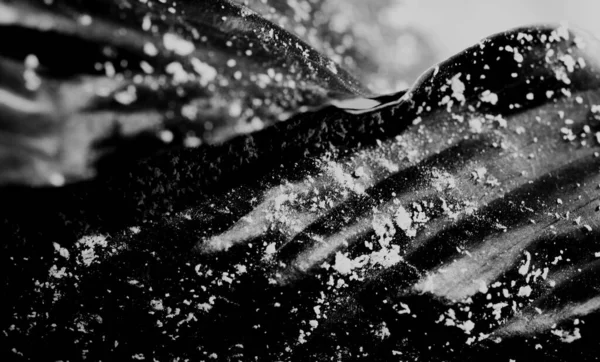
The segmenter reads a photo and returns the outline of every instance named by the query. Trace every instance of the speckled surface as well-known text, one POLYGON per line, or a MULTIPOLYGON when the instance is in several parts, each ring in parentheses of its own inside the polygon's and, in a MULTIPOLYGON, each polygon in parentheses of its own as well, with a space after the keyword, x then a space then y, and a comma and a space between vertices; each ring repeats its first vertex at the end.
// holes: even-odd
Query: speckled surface
MULTIPOLYGON (((248 135, 241 135, 222 143, 183 147, 173 144, 141 160, 108 159, 97 177, 59 187, 4 186, 1 190, 0 225, 4 307, 0 335, 3 360, 312 361, 451 361, 509 360, 594 361, 600 348, 596 334, 600 304, 598 270, 600 255, 598 211, 600 207, 600 48, 596 39, 562 26, 522 28, 493 36, 431 69, 407 91, 376 99, 380 106, 364 110, 342 109, 326 105, 248 135)), ((356 95, 362 88, 359 83, 344 91, 356 95)), ((327 90, 332 86, 317 76, 314 80, 327 90)))

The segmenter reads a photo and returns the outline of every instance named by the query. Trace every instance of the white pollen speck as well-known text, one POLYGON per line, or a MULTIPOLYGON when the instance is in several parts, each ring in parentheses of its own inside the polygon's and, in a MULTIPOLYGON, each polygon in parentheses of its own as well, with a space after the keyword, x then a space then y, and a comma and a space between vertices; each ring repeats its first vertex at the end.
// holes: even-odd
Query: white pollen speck
POLYGON ((476 133, 481 133, 483 130, 483 119, 476 117, 469 119, 469 127, 471 132, 476 133))
POLYGON ((166 49, 175 53, 179 55, 184 56, 191 54, 195 49, 194 44, 186 40, 175 34, 171 33, 167 33, 163 35, 163 43, 166 49))
POLYGON ((488 90, 486 90, 480 95, 480 99, 482 102, 486 102, 491 104, 493 105, 497 104, 498 100, 498 95, 488 90))
POLYGON ((340 273, 340 274, 345 275, 350 273, 354 267, 354 263, 347 257, 343 254, 339 252, 337 252, 335 258, 335 263, 333 266, 334 269, 340 273))
POLYGON ((49 180, 50 184, 56 187, 59 187, 64 185, 66 181, 64 176, 62 174, 58 173, 52 173, 49 178, 49 180))
POLYGON ((208 64, 203 62, 196 58, 192 58, 191 63, 193 67, 195 72, 201 76, 200 80, 201 86, 207 86, 209 83, 214 81, 217 75, 216 69, 208 64))
POLYGON ((88 15, 81 15, 79 19, 79 23, 84 26, 88 26, 92 24, 92 17, 88 15))
POLYGON ((524 286, 520 288, 517 295, 518 296, 523 297, 527 297, 531 295, 532 289, 530 286, 524 286))
POLYGON ((128 86, 127 88, 119 92, 115 93, 114 98, 118 103, 125 105, 127 105, 131 104, 137 100, 137 92, 135 87, 133 86, 128 86))
POLYGON ((167 130, 161 130, 159 134, 159 138, 165 143, 169 143, 173 141, 174 137, 173 133, 171 131, 167 130))
POLYGON ((151 20, 149 16, 147 14, 143 19, 142 25, 142 29, 145 31, 146 31, 150 30, 152 23, 151 25, 151 20))
POLYGON ((520 267, 518 271, 520 275, 525 275, 528 273, 531 261, 531 254, 527 251, 525 251, 526 258, 526 262, 520 267))
POLYGON ((55 249, 59 254, 62 257, 66 259, 69 259, 70 255, 69 251, 65 248, 61 247, 59 243, 54 242, 53 245, 55 249))
POLYGON ((275 243, 272 243, 268 244, 265 250, 265 258, 269 259, 270 258, 275 254, 276 250, 276 245, 275 243))
POLYGON ((173 77, 173 81, 176 83, 182 83, 187 82, 190 78, 189 74, 187 73, 181 64, 182 63, 176 62, 172 62, 167 65, 165 69, 167 73, 172 75, 173 77))
POLYGON ((86 266, 90 266, 98 257, 96 254, 96 248, 105 248, 108 244, 106 237, 102 235, 89 235, 81 238, 78 242, 78 246, 81 250, 81 262, 86 266))
POLYGON ((415 236, 416 232, 412 228, 412 219, 411 215, 404 207, 400 206, 397 210, 394 216, 394 220, 397 226, 406 233, 407 236, 411 237, 415 236))
POLYGON ((202 142, 200 138, 195 136, 189 136, 185 138, 184 143, 185 147, 192 148, 194 148, 200 146, 202 142))
POLYGON ((450 81, 450 85, 453 92, 452 96, 458 101, 462 103, 466 100, 465 95, 464 97, 464 92, 466 88, 465 84, 460 80, 461 74, 462 73, 457 73, 450 81))
POLYGON ((522 54, 519 53, 517 49, 515 49, 514 52, 514 60, 518 63, 519 63, 523 62, 524 58, 522 54))
POLYGON ((25 58, 25 59, 24 63, 26 68, 33 69, 39 67, 39 60, 36 55, 30 54, 25 58))
POLYGON ((149 55, 150 56, 155 56, 158 54, 158 50, 155 45, 149 42, 147 43, 145 43, 143 49, 145 54, 149 55))

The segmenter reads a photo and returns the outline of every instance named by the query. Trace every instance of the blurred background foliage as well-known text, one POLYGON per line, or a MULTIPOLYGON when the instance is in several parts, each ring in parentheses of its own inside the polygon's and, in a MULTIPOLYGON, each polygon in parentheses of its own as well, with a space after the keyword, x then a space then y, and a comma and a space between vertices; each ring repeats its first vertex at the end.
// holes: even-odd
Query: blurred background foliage
POLYGON ((556 23, 566 21, 571 26, 579 27, 596 35, 600 34, 600 24, 597 20, 597 15, 600 11, 600 0, 507 0, 503 1, 487 0, 377 0, 373 1, 351 0, 236 0, 258 11, 263 16, 297 35, 317 49, 344 66, 377 93, 389 93, 408 87, 421 73, 434 64, 447 58, 487 36, 519 26, 541 23, 556 23))

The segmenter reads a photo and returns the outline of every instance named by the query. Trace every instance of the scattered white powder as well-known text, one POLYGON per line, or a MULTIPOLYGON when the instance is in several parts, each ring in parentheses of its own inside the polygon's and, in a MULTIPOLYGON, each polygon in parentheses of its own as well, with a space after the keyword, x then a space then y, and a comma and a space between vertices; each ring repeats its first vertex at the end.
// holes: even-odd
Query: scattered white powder
POLYGON ((275 254, 276 250, 276 245, 275 243, 271 243, 267 245, 267 246, 264 253, 266 254, 264 256, 266 259, 270 259, 275 254))
POLYGON ((168 64, 165 69, 167 73, 173 76, 173 79, 174 83, 182 83, 187 82, 190 78, 189 74, 185 71, 181 63, 177 62, 173 62, 169 64, 168 64))
POLYGON ((392 266, 397 264, 403 260, 402 256, 400 254, 400 247, 397 245, 391 245, 390 247, 382 248, 381 250, 371 253, 369 256, 371 265, 379 265, 385 268, 388 268, 392 266))
POLYGON ((206 86, 215 80, 217 76, 217 72, 215 68, 203 62, 196 58, 193 58, 190 60, 195 72, 200 75, 200 83, 202 86, 206 86))
POLYGON ((144 44, 144 48, 143 49, 145 54, 149 55, 150 56, 155 56, 158 54, 158 50, 154 44, 148 42, 144 44))
POLYGON ((522 288, 521 286, 518 292, 517 296, 523 297, 527 297, 530 296, 531 292, 532 292, 532 288, 529 286, 523 286, 522 288))
POLYGON ((326 171, 336 182, 345 187, 353 191, 358 194, 364 194, 365 190, 364 186, 359 182, 354 179, 350 173, 346 173, 340 164, 333 162, 328 163, 326 171))
POLYGON ((166 49, 174 52, 179 55, 184 56, 191 54, 195 49, 194 44, 186 40, 175 34, 171 33, 167 33, 163 35, 163 43, 166 49))
POLYGON ((457 324, 457 327, 461 329, 466 333, 464 334, 470 334, 473 329, 474 329, 475 325, 471 320, 467 320, 461 324, 457 324))
POLYGON ((154 300, 152 300, 151 299, 150 304, 152 308, 153 309, 158 311, 163 310, 164 310, 164 308, 162 300, 158 299, 154 300))
POLYGON ((137 99, 137 92, 135 87, 133 86, 128 86, 127 88, 123 90, 116 93, 115 92, 114 99, 119 103, 125 105, 129 105, 136 101, 137 99))
POLYGON ((375 335, 381 339, 383 339, 382 340, 387 338, 391 335, 390 331, 385 322, 383 322, 375 332, 375 335))
POLYGON ((480 99, 482 102, 486 102, 491 104, 493 105, 497 104, 498 100, 498 95, 488 90, 486 90, 480 95, 480 99))
POLYGON ((442 192, 449 189, 454 189, 456 186, 456 181, 452 175, 446 171, 442 171, 435 168, 431 169, 431 184, 438 192, 442 192))
POLYGON ((378 238, 378 240, 381 246, 387 246, 392 239, 396 232, 393 222, 392 218, 386 213, 376 213, 373 218, 372 222, 372 226, 378 238))
POLYGON ((337 252, 335 258, 335 263, 332 267, 341 274, 344 275, 349 274, 354 268, 355 267, 354 262, 341 252, 337 252))
POLYGON ((478 117, 474 117, 469 120, 469 127, 471 132, 476 133, 481 133, 483 130, 483 119, 478 117))
POLYGON ((527 251, 525 251, 526 258, 526 262, 520 267, 518 271, 520 275, 525 275, 528 273, 531 261, 531 254, 527 251))
POLYGON ((581 338, 583 336, 581 336, 579 328, 575 328, 572 332, 570 332, 562 330, 552 330, 551 333, 559 337, 563 343, 571 343, 581 338))
POLYGON ((412 226, 412 218, 410 213, 403 207, 399 206, 394 216, 394 220, 396 224, 400 229, 404 231, 407 236, 412 237, 416 236, 416 230, 412 226))
POLYGON ((105 248, 108 244, 106 237, 102 235, 92 235, 88 236, 85 236, 79 240, 77 244, 81 251, 80 255, 81 261, 85 266, 90 266, 98 257, 96 254, 96 248, 105 248))
POLYGON ((58 279, 62 279, 63 277, 67 276, 66 269, 67 268, 63 267, 60 269, 55 265, 54 265, 50 268, 49 273, 49 275, 54 278, 58 279))
POLYGON ((519 53, 518 49, 514 49, 514 60, 518 63, 519 63, 523 62, 524 58, 522 54, 519 53))
POLYGON ((452 91, 453 91, 452 96, 453 97, 458 101, 462 103, 466 101, 465 95, 464 97, 464 92, 466 88, 464 83, 460 80, 461 73, 457 73, 451 80, 450 83, 452 91))
POLYGON ((60 256, 68 260, 70 256, 70 255, 69 251, 65 248, 61 247, 60 244, 59 244, 55 242, 53 244, 55 251, 59 253, 60 256))
POLYGON ((567 69, 568 72, 570 73, 574 71, 575 69, 575 65, 577 64, 575 60, 571 55, 567 54, 566 54, 559 57, 560 61, 564 64, 567 69))

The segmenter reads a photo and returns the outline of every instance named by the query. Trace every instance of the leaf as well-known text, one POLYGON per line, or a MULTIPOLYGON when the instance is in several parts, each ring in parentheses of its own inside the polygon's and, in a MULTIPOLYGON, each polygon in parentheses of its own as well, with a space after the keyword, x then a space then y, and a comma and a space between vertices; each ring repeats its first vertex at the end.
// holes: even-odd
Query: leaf
POLYGON ((11 343, 24 340, 41 347, 23 352, 27 358, 64 359, 70 356, 110 356, 114 358, 282 360, 387 360, 401 358, 425 360, 588 360, 598 355, 598 236, 597 213, 600 158, 597 139, 600 78, 597 40, 562 27, 528 27, 490 37, 432 69, 405 93, 377 99, 383 104, 371 110, 324 108, 222 144, 164 153, 104 179, 55 189, 3 189, 2 232, 6 237, 3 265, 14 327, 6 336, 11 343), (16 204, 35 204, 36 208, 20 211, 16 204))
POLYGON ((304 110, 322 106, 331 100, 370 95, 369 91, 333 61, 323 56, 297 37, 266 20, 248 8, 229 1, 184 1, 174 7, 161 2, 100 1, 94 2, 58 0, 47 4, 35 1, 5 2, 0 5, 3 15, 0 30, 4 35, 0 64, 2 90, 0 108, 3 114, 0 129, 3 135, 2 174, 0 182, 35 185, 57 185, 93 177, 98 170, 126 167, 127 163, 173 147, 193 147, 203 142, 218 143, 238 134, 260 129, 304 110), (45 149, 36 148, 36 144, 49 144, 45 149))

